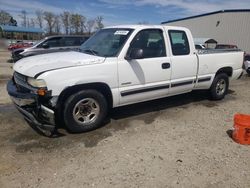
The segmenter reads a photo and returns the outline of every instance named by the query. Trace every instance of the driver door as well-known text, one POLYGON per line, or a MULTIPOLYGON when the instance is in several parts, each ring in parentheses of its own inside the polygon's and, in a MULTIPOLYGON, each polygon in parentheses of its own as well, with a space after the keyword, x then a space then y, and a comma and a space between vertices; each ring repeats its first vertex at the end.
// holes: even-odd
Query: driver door
POLYGON ((167 96, 169 91, 170 80, 171 74, 171 63, 170 58, 166 54, 165 38, 161 29, 146 29, 138 32, 132 41, 127 52, 128 57, 132 53, 137 49, 142 50, 142 56, 137 59, 133 59, 125 58, 121 60, 118 60, 118 69, 120 101, 120 105, 130 104, 135 102, 144 101, 167 96))

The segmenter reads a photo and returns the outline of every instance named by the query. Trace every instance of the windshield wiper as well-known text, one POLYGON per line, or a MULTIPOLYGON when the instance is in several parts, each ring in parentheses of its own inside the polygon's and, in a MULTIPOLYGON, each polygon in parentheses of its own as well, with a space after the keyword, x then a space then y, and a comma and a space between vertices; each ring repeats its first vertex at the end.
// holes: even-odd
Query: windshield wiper
POLYGON ((98 52, 94 50, 90 49, 85 49, 87 50, 80 50, 84 52, 85 52, 89 54, 89 53, 96 56, 98 55, 98 52))

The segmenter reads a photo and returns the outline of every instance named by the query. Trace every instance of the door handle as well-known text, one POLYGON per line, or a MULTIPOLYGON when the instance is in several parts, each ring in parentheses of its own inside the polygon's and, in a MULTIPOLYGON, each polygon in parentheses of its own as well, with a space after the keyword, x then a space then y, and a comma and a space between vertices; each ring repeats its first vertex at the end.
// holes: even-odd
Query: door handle
POLYGON ((162 63, 162 69, 169 69, 170 67, 170 63, 162 63))

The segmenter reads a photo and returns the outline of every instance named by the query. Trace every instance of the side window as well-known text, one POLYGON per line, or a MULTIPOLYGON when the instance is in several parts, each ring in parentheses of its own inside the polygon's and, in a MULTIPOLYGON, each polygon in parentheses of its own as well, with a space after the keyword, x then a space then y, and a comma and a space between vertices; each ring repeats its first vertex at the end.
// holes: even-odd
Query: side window
POLYGON ((81 37, 66 37, 65 36, 64 41, 65 46, 80 46, 83 42, 83 38, 81 37))
POLYGON ((172 53, 177 56, 180 55, 186 55, 190 54, 189 42, 188 41, 186 33, 184 31, 174 30, 169 30, 169 35, 171 43, 172 53))
POLYGON ((78 46, 76 45, 75 44, 77 40, 75 39, 77 38, 72 37, 65 37, 64 40, 64 45, 67 46, 78 46))
POLYGON ((63 38, 61 37, 57 37, 49 39, 42 44, 43 46, 44 44, 49 46, 50 48, 53 47, 59 47, 63 45, 63 38))
POLYGON ((147 29, 141 31, 136 35, 131 44, 128 53, 130 53, 130 49, 131 50, 135 48, 142 49, 143 51, 143 58, 149 58, 164 57, 166 56, 166 52, 164 39, 163 35, 162 30, 158 29, 147 29))
POLYGON ((79 46, 83 44, 89 37, 81 37, 77 39, 78 41, 79 46))

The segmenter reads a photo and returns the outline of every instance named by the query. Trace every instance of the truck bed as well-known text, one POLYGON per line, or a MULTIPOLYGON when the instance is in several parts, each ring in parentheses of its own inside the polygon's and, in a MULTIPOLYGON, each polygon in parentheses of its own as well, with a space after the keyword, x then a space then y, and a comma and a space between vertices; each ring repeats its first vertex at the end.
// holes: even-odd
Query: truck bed
POLYGON ((197 50, 199 55, 205 54, 209 54, 222 53, 236 52, 240 52, 243 50, 239 49, 201 49, 197 50))

